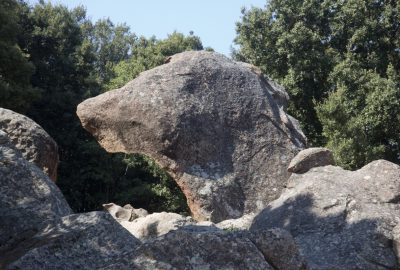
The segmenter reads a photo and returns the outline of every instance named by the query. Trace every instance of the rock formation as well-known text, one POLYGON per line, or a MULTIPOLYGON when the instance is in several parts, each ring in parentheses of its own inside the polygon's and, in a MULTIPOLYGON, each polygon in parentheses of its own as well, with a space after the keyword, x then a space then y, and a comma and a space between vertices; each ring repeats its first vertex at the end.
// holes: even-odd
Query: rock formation
POLYGON ((132 252, 128 259, 113 265, 113 269, 131 269, 135 267, 139 269, 228 269, 237 270, 241 269, 290 270, 303 270, 307 269, 306 263, 299 253, 297 247, 289 233, 283 230, 276 229, 266 231, 253 233, 247 232, 217 232, 193 233, 183 230, 174 231, 152 241, 147 242, 142 245, 136 250, 132 252), (132 268, 126 268, 128 264, 132 268))
POLYGON ((14 146, 6 133, 0 130, 0 254, 4 254, 6 250, 10 250, 19 245, 25 239, 35 234, 39 231, 43 229, 43 221, 47 220, 51 220, 73 213, 59 190, 51 180, 37 167, 32 163, 26 161, 19 150, 14 146))
MULTIPOLYGON (((118 223, 113 216, 105 212, 93 212, 74 215, 59 190, 46 174, 34 164, 25 160, 20 151, 14 146, 6 133, 0 130, 0 269, 28 269, 32 270, 51 269, 182 269, 190 268, 229 269, 305 269, 305 263, 289 233, 283 230, 269 230, 252 233, 248 232, 227 232, 205 226, 186 226, 172 220, 165 222, 165 213, 148 215, 142 210, 126 206, 124 208, 111 204, 105 206, 116 218, 126 222, 133 216, 138 220, 149 217, 150 222, 144 223, 149 225, 148 231, 156 225, 158 229, 174 230, 160 237, 154 238, 142 243, 118 223)), ((168 213, 176 217, 180 215, 168 213)))
POLYGON ((3 130, 9 137, 16 148, 20 150, 26 160, 34 163, 46 173, 51 179, 55 181, 57 176, 58 158, 58 146, 42 127, 29 118, 25 116, 6 109, 0 108, 0 130, 3 130))
POLYGON ((330 150, 326 148, 322 148, 318 147, 319 148, 310 148, 300 151, 293 159, 290 163, 288 169, 289 172, 298 173, 305 173, 310 169, 315 167, 331 165, 335 165, 333 154, 330 150))
POLYGON ((289 174, 286 170, 290 161, 305 144, 305 138, 298 126, 297 121, 286 113, 287 94, 283 89, 265 79, 247 64, 235 62, 217 53, 201 51, 203 52, 185 52, 173 56, 168 63, 143 73, 121 89, 110 91, 85 101, 78 106, 77 112, 84 127, 91 132, 103 147, 110 152, 141 153, 151 157, 171 174, 185 194, 193 216, 197 220, 209 220, 217 222, 230 218, 238 218, 245 214, 259 211, 269 202, 277 198, 286 184, 289 174))
POLYGON ((303 174, 292 174, 288 186, 279 199, 272 202, 256 217, 251 227, 252 231, 277 227, 288 230, 293 236, 311 269, 398 269, 397 257, 398 229, 400 221, 400 166, 380 159, 371 163, 356 171, 348 171, 339 167, 329 166, 313 168, 303 174))

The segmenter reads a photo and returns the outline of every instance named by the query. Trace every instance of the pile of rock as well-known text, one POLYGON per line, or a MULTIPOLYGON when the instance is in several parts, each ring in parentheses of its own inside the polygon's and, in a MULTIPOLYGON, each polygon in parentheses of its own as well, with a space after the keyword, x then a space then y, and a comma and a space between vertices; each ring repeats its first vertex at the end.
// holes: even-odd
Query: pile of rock
POLYGON ((278 269, 282 270, 309 269, 397 269, 400 252, 400 166, 383 160, 375 161, 356 171, 348 171, 334 165, 333 154, 326 148, 311 148, 301 151, 305 146, 305 139, 295 120, 285 112, 288 97, 284 89, 263 77, 258 69, 248 64, 234 62, 219 54, 207 52, 186 52, 172 57, 170 63, 144 73, 124 87, 88 100, 79 105, 78 114, 85 128, 91 132, 108 151, 137 152, 151 156, 172 175, 187 197, 193 217, 186 217, 173 213, 152 213, 127 205, 123 207, 111 203, 103 205, 106 211, 80 214, 73 214, 58 188, 45 172, 54 177, 55 166, 47 158, 57 160, 55 144, 47 134, 31 120, 7 110, 0 109, 0 269, 278 269))

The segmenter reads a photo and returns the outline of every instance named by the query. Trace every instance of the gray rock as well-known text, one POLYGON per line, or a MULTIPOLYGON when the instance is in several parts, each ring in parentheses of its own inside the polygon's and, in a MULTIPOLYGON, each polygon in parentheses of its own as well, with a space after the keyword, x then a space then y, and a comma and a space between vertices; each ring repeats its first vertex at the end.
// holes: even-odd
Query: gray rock
POLYGON ((287 95, 282 88, 278 89, 244 64, 235 62, 217 53, 201 51, 202 52, 186 52, 172 56, 169 63, 142 73, 139 77, 120 89, 108 92, 85 101, 78 106, 77 112, 85 129, 92 133, 102 146, 109 152, 142 153, 148 155, 169 172, 184 192, 193 216, 197 220, 210 220, 214 222, 240 217, 245 214, 259 211, 269 202, 277 198, 286 184, 289 174, 286 169, 290 161, 304 146, 306 142, 297 122, 285 112, 284 105, 287 95))
MULTIPOLYGON (((118 224, 108 213, 102 212, 90 212, 90 213, 70 215, 54 221, 47 225, 45 229, 26 241, 21 243, 12 254, 20 256, 10 261, 6 269, 28 269, 32 270, 53 269, 97 269, 107 267, 117 260, 133 250, 141 243, 118 224)), ((10 260, 11 253, 8 255, 10 260)))
POLYGON ((155 240, 146 242, 137 249, 113 265, 110 269, 222 269, 228 269, 232 270, 239 269, 271 269, 294 270, 307 269, 304 260, 300 255, 292 237, 288 233, 281 230, 276 230, 262 231, 254 233, 246 232, 224 232, 202 233, 193 233, 182 230, 178 230, 169 233, 155 240))
POLYGON ((231 219, 225 220, 216 224, 217 227, 221 229, 235 230, 239 229, 240 230, 248 230, 250 227, 252 223, 255 216, 255 214, 247 214, 237 219, 231 219))
POLYGON ((130 220, 132 220, 140 217, 144 217, 148 215, 148 211, 142 208, 134 208, 129 204, 126 205, 122 207, 125 209, 128 209, 132 211, 131 217, 130 220))
POLYGON ((0 108, 0 129, 7 133, 12 142, 21 152, 26 160, 34 163, 46 173, 51 179, 55 181, 57 177, 58 157, 58 148, 55 142, 42 127, 29 118, 25 116, 6 109, 0 108))
POLYGON ((40 169, 35 165, 25 160, 22 155, 11 142, 6 133, 0 130, 0 254, 3 254, 19 245, 20 242, 34 235, 39 231, 43 229, 43 221, 55 219, 59 217, 71 214, 71 210, 61 193, 52 180, 40 169))
POLYGON ((185 217, 181 215, 174 213, 160 212, 162 213, 156 213, 150 214, 144 217, 140 217, 132 220, 133 221, 120 220, 120 224, 132 234, 139 239, 143 240, 160 236, 184 226, 194 224, 193 220, 189 217, 185 217))
POLYGON ((400 185, 400 166, 383 160, 377 160, 356 171, 347 171, 335 166, 316 167, 303 174, 293 174, 289 180, 288 188, 283 193, 280 198, 270 203, 255 219, 251 227, 252 231, 277 227, 288 230, 294 237, 300 249, 300 253, 304 255, 311 269, 398 269, 396 254, 397 233, 400 219, 400 207, 399 203, 400 185))
POLYGON ((299 152, 293 159, 290 163, 288 169, 289 172, 298 173, 304 173, 311 169, 315 167, 331 165, 335 165, 334 158, 332 153, 329 149, 325 148, 309 148, 299 152))

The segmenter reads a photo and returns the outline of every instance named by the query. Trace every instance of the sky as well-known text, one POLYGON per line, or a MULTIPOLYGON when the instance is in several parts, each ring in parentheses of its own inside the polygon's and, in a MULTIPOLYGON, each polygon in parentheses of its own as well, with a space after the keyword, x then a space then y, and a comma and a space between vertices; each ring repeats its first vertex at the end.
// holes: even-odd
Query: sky
MULTIPOLYGON (((242 7, 250 8, 251 6, 260 7, 265 7, 266 0, 156 0, 51 0, 52 3, 60 3, 72 8, 80 4, 86 7, 88 17, 95 21, 99 19, 108 17, 115 23, 126 23, 131 29, 131 31, 140 36, 150 37, 154 35, 158 38, 166 38, 167 34, 177 31, 187 35, 192 31, 196 35, 200 37, 204 47, 211 47, 216 51, 229 56, 234 39, 236 35, 235 28, 235 22, 240 21, 242 7)), ((30 3, 35 3, 37 0, 31 0, 30 3)))

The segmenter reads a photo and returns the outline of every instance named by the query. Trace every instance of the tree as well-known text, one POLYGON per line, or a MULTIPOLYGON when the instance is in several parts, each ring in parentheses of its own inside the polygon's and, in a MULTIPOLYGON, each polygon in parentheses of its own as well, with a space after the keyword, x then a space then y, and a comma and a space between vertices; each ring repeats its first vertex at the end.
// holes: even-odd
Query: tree
POLYGON ((319 145, 322 141, 321 135, 322 127, 316 114, 314 103, 321 100, 326 94, 329 89, 327 82, 328 75, 334 64, 335 52, 329 49, 329 38, 330 34, 329 20, 332 15, 331 1, 312 0, 308 1, 293 1, 271 0, 265 9, 253 8, 249 10, 242 9, 242 22, 237 23, 237 36, 234 42, 241 47, 233 53, 234 58, 259 66, 266 75, 282 84, 289 92, 291 99, 289 106, 289 112, 299 119, 310 142, 319 145))
POLYGON ((113 69, 115 76, 110 82, 107 87, 109 89, 117 89, 136 77, 142 72, 157 66, 163 64, 166 58, 167 57, 177 53, 189 50, 202 50, 203 47, 199 37, 193 35, 185 36, 180 33, 174 32, 165 39, 163 40, 158 40, 154 37, 148 39, 141 37, 137 42, 133 48, 131 57, 128 60, 122 61, 116 65, 113 69))
POLYGON ((271 0, 265 9, 252 9, 244 12, 242 22, 238 23, 236 43, 241 46, 233 55, 239 59, 259 65, 266 74, 284 85, 292 98, 289 111, 300 119, 307 135, 311 139, 311 143, 319 145, 326 143, 332 149, 339 164, 348 168, 356 168, 375 158, 383 158, 399 163, 398 130, 394 126, 398 125, 397 108, 395 104, 399 103, 400 35, 400 6, 397 1, 353 0, 348 1, 326 0, 291 1, 271 0))
POLYGON ((107 18, 98 20, 94 25, 89 21, 84 25, 83 30, 86 38, 92 46, 95 57, 96 58, 94 62, 95 73, 98 78, 98 82, 101 86, 106 84, 114 77, 113 70, 114 66, 118 63, 129 58, 130 58, 134 46, 137 39, 135 34, 131 33, 129 27, 125 24, 114 25, 111 20, 107 18))
POLYGON ((32 101, 36 99, 39 95, 38 89, 33 89, 30 80, 31 76, 34 70, 34 66, 29 62, 27 54, 23 52, 17 42, 19 33, 21 32, 19 13, 23 7, 22 4, 14 0, 2 0, 0 3, 0 84, 0 107, 6 108, 23 113, 28 109, 32 101))

